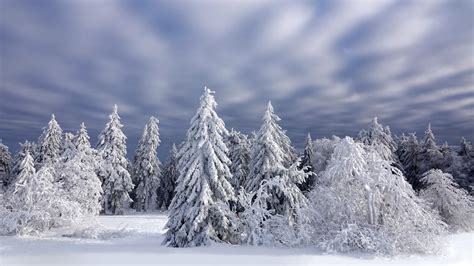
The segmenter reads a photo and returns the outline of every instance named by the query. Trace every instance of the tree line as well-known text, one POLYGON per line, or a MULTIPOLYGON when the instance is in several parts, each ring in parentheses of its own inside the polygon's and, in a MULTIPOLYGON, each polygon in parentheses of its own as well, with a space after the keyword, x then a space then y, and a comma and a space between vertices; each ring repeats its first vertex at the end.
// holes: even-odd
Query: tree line
POLYGON ((447 232, 472 230, 474 222, 472 193, 474 177, 474 152, 470 143, 462 137, 459 148, 454 149, 446 143, 439 147, 430 126, 420 141, 414 133, 398 137, 391 134, 389 127, 382 126, 375 118, 367 129, 361 130, 357 138, 335 137, 312 140, 309 133, 303 153, 297 153, 285 131, 279 124, 280 119, 269 102, 263 115, 261 128, 249 135, 235 130, 227 130, 224 122, 217 114, 214 92, 205 87, 197 112, 191 120, 185 140, 177 146, 173 145, 167 162, 162 165, 157 156, 160 140, 158 119, 151 117, 145 127, 132 161, 127 160, 126 141, 117 107, 112 112, 95 148, 91 147, 86 127, 82 124, 76 134, 64 133, 53 115, 36 143, 25 141, 13 160, 5 145, 0 144, 0 163, 3 182, 0 234, 27 234, 41 232, 50 228, 67 225, 80 218, 100 214, 123 214, 128 207, 139 211, 170 210, 164 245, 176 247, 188 247, 208 245, 214 242, 254 245, 280 245, 289 246, 314 245, 324 250, 341 252, 360 251, 389 254, 405 252, 432 252, 439 247, 437 239, 447 232))

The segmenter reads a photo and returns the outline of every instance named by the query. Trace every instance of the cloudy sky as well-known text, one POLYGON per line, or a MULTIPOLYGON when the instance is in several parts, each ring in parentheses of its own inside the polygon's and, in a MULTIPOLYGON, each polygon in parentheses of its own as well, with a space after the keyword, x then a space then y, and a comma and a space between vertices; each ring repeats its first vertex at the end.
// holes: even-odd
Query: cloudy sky
POLYGON ((334 135, 355 135, 376 115, 383 124, 389 125, 394 133, 417 132, 420 137, 430 121, 438 140, 457 144, 462 135, 474 141, 474 1, 403 0, 399 1, 172 1, 32 1, 0 0, 0 138, 15 151, 20 141, 37 139, 53 112, 65 131, 76 131, 81 121, 87 124, 93 145, 114 104, 118 104, 129 141, 129 153, 134 150, 141 131, 149 116, 159 117, 163 144, 159 149, 160 158, 166 158, 171 143, 182 141, 205 85, 216 91, 219 112, 228 127, 247 132, 257 129, 267 101, 271 100, 296 148, 301 148, 306 133, 310 132, 314 138, 334 135))

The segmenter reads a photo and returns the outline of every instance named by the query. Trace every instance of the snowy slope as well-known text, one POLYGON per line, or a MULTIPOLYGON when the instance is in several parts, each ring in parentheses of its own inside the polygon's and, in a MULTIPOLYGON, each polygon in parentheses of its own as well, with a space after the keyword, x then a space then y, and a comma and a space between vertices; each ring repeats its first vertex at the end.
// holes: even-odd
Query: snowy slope
POLYGON ((322 254, 316 250, 309 248, 278 248, 244 247, 215 244, 210 247, 188 248, 168 248, 161 245, 163 238, 163 227, 168 217, 164 214, 151 214, 149 215, 99 216, 96 221, 87 221, 82 225, 48 232, 41 237, 0 237, 0 265, 4 266, 9 265, 30 264, 45 265, 104 265, 108 264, 123 265, 149 264, 162 265, 260 265, 264 264, 273 265, 355 265, 378 265, 382 264, 401 265, 431 265, 435 264, 458 265, 473 265, 474 233, 467 233, 454 235, 447 238, 445 254, 434 256, 419 256, 415 255, 392 258, 334 255, 322 254), (97 224, 92 228, 88 228, 87 224, 97 224))

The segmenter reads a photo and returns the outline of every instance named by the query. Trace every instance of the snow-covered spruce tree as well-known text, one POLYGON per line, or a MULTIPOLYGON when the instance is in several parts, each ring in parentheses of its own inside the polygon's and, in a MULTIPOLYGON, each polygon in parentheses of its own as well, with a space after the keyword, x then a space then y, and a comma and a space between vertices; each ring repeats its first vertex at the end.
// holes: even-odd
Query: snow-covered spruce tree
POLYGON ((102 191, 101 183, 96 173, 97 163, 97 159, 90 145, 87 130, 82 122, 80 130, 77 133, 77 137, 71 140, 64 152, 61 160, 56 165, 56 179, 61 188, 61 191, 64 193, 63 198, 79 203, 81 215, 87 216, 94 215, 98 215, 102 207, 100 202, 102 191))
MULTIPOLYGON (((419 163, 419 167, 420 169, 418 179, 420 179, 420 175, 432 169, 438 169, 445 170, 442 168, 443 164, 443 155, 440 149, 436 143, 434 135, 431 129, 431 124, 429 124, 427 129, 425 133, 425 137, 424 141, 421 146, 419 156, 418 155, 419 163)), ((415 189, 420 189, 419 187, 415 187, 415 189)))
POLYGON ((230 169, 232 176, 230 182, 236 192, 240 187, 244 184, 249 172, 250 150, 250 143, 246 135, 238 131, 232 129, 229 134, 228 139, 229 157, 231 161, 230 169))
POLYGON ((63 132, 61 128, 55 119, 54 113, 51 118, 46 128, 44 128, 43 132, 38 141, 37 150, 35 160, 35 164, 36 170, 47 164, 51 165, 57 162, 63 151, 63 132))
POLYGON ((28 141, 24 141, 26 142, 20 143, 20 148, 19 150, 16 154, 14 159, 12 173, 12 179, 10 183, 10 184, 14 182, 17 175, 20 173, 21 169, 21 163, 25 157, 27 152, 29 153, 32 158, 34 158, 33 154, 36 150, 36 145, 33 143, 28 141))
POLYGON ((13 164, 11 155, 7 146, 3 144, 1 138, 0 141, 0 185, 2 185, 5 187, 7 187, 11 181, 12 177, 11 171, 12 169, 12 164, 13 164))
POLYGON ((76 150, 75 144, 73 142, 75 137, 74 134, 70 133, 71 132, 66 132, 65 134, 64 132, 63 148, 62 153, 60 159, 61 161, 65 162, 69 160, 73 157, 75 156, 76 150))
POLYGON ((170 217, 166 226, 168 229, 163 244, 175 247, 187 247, 209 245, 212 241, 231 242, 233 237, 229 218, 231 214, 227 201, 235 199, 233 189, 228 180, 232 177, 229 169, 230 161, 227 155, 228 150, 224 142, 224 138, 228 133, 223 122, 215 112, 216 104, 212 91, 206 88, 200 99, 200 106, 191 121, 187 134, 187 139, 179 154, 179 166, 180 174, 177 181, 176 193, 170 207, 170 217))
POLYGON ((286 167, 292 165, 295 160, 295 153, 290 140, 283 129, 277 123, 281 119, 274 113, 272 103, 269 102, 263 117, 263 122, 252 145, 251 156, 249 168, 250 170, 248 178, 244 184, 247 191, 256 191, 259 187, 262 180, 269 179, 275 176, 275 172, 281 171, 286 167))
POLYGON ((66 225, 71 223, 75 218, 79 216, 78 205, 63 198, 63 194, 54 183, 54 169, 48 165, 43 166, 38 172, 35 172, 33 159, 27 151, 20 165, 20 172, 15 182, 8 192, 8 200, 6 200, 7 211, 3 210, 0 225, 0 234, 29 234, 44 231, 53 227, 66 225))
POLYGON ((470 231, 474 229, 474 211, 473 198, 468 195, 466 191, 458 187, 450 174, 444 173, 438 169, 432 169, 422 175, 421 181, 425 184, 425 188, 420 191, 420 197, 426 200, 430 204, 432 208, 439 212, 444 221, 449 225, 452 231, 470 231))
POLYGON ((341 252, 360 251, 373 253, 394 254, 408 252, 430 252, 436 249, 437 238, 443 231, 445 226, 436 213, 431 210, 427 204, 416 196, 414 191, 404 178, 402 173, 387 161, 381 158, 377 152, 365 150, 361 144, 355 142, 350 138, 346 136, 335 148, 331 159, 326 169, 318 179, 318 183, 309 196, 311 203, 308 211, 312 216, 313 239, 317 245, 327 251, 336 251, 341 252))
POLYGON ((316 174, 312 172, 314 168, 312 164, 312 160, 314 156, 313 143, 312 138, 311 140, 311 135, 308 133, 306 140, 305 146, 302 157, 301 158, 301 162, 299 168, 301 169, 305 169, 305 170, 308 174, 308 176, 306 180, 300 185, 300 189, 305 192, 310 190, 314 184, 316 179, 316 174))
POLYGON ((367 130, 362 130, 359 135, 358 141, 362 142, 368 147, 376 151, 383 158, 394 163, 399 163, 396 154, 395 154, 397 147, 396 143, 393 139, 389 127, 387 126, 384 128, 378 121, 377 117, 374 117, 371 124, 367 130))
POLYGON ((445 171, 452 174, 456 182, 463 188, 472 194, 474 191, 474 153, 469 142, 462 137, 460 144, 460 150, 456 153, 452 153, 452 159, 450 167, 445 171))
POLYGON ((158 191, 158 207, 162 210, 167 210, 173 198, 174 194, 175 187, 175 183, 179 175, 178 166, 178 151, 175 144, 173 143, 172 147, 169 153, 169 157, 167 161, 164 165, 162 171, 162 176, 160 185, 158 191))
POLYGON ((145 211, 157 209, 157 191, 160 185, 161 173, 160 161, 157 156, 157 150, 160 143, 158 123, 159 123, 158 119, 152 116, 145 127, 143 134, 135 154, 132 168, 133 170, 132 175, 135 186, 135 197, 134 208, 138 211, 145 211))
POLYGON ((110 211, 113 214, 123 214, 125 205, 131 201, 129 193, 133 188, 133 184, 129 173, 127 169, 128 165, 128 162, 126 158, 126 137, 121 129, 123 126, 120 121, 120 117, 118 114, 117 105, 115 105, 113 111, 109 116, 109 121, 99 136, 99 141, 97 147, 98 154, 103 159, 103 164, 98 171, 98 175, 102 182, 102 186, 104 195, 102 200, 104 205, 103 209, 106 213, 110 211))
POLYGON ((399 146, 399 159, 403 168, 407 181, 417 190, 420 186, 418 177, 419 173, 418 160, 418 156, 420 148, 415 133, 410 133, 407 139, 401 142, 399 146))
POLYGON ((461 156, 469 156, 472 151, 472 146, 470 142, 468 141, 463 137, 461 137, 460 146, 460 148, 458 154, 461 156))

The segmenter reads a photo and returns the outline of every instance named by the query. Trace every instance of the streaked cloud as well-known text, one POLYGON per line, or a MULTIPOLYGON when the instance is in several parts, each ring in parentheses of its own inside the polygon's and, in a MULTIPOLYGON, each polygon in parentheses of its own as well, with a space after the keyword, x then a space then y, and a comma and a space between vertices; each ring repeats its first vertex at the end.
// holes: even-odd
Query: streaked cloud
POLYGON ((133 151, 142 128, 151 114, 159 117, 163 144, 159 157, 165 157, 171 143, 180 141, 184 136, 188 123, 198 104, 198 99, 205 85, 217 91, 218 109, 228 126, 248 132, 257 129, 266 101, 272 100, 276 111, 283 119, 282 123, 297 146, 301 147, 306 133, 310 132, 316 137, 339 135, 353 135, 374 116, 379 116, 381 122, 390 125, 394 133, 417 131, 420 136, 430 120, 438 140, 456 143, 462 134, 474 141, 474 4, 470 1, 231 1, 21 1, 5 0, 0 3, 1 14, 0 137, 15 150, 16 143, 25 139, 35 139, 54 112, 64 129, 75 131, 81 121, 85 121, 94 139, 103 126, 114 103, 118 104, 129 140, 129 151, 133 151))

